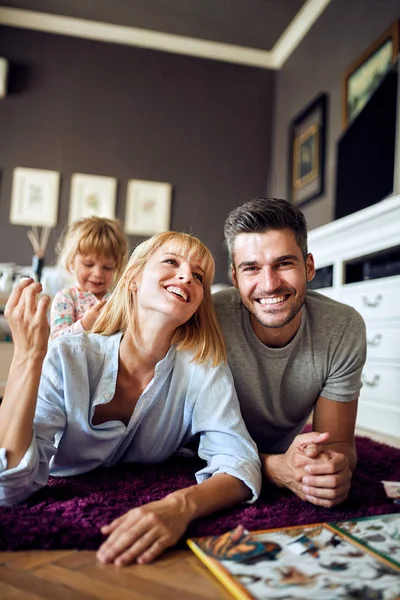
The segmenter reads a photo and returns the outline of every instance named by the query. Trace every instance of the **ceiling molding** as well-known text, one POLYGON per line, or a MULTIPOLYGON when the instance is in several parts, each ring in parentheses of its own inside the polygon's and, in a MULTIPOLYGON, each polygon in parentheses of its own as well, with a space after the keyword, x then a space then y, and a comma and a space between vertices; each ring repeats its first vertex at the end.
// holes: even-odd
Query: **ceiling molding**
POLYGON ((100 41, 120 44, 167 52, 267 69, 279 69, 304 37, 331 0, 307 0, 299 12, 277 42, 271 51, 261 50, 218 42, 210 41, 138 28, 111 24, 71 17, 7 7, 0 7, 0 25, 27 29, 100 41))
POLYGON ((280 69, 311 28, 316 21, 332 0, 307 0, 274 46, 271 52, 276 70, 280 69))

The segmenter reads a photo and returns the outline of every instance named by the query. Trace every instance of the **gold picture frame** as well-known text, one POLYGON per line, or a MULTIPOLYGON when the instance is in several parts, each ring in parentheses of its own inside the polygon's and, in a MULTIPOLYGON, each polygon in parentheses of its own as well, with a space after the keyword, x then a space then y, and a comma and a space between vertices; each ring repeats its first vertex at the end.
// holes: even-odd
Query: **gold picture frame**
POLYGON ((299 189, 310 182, 317 177, 318 173, 319 139, 319 127, 314 123, 305 131, 294 140, 294 157, 293 180, 293 187, 299 189))
POLYGON ((315 99, 299 114, 291 121, 289 129, 289 157, 288 198, 293 204, 300 205, 314 199, 323 194, 324 190, 326 130, 327 94, 323 93, 315 99))
POLYGON ((346 70, 343 81, 343 128, 347 128, 368 101, 380 82, 395 60, 399 52, 399 40, 400 20, 396 20, 393 24, 380 35, 346 70))

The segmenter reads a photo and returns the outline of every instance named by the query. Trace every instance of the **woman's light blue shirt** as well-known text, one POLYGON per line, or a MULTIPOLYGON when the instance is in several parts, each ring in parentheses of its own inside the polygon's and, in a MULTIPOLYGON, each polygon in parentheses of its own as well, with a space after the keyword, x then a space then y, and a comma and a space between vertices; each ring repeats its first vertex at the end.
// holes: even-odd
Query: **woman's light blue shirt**
POLYGON ((154 377, 140 396, 127 426, 120 421, 109 421, 96 426, 91 423, 96 406, 110 402, 115 394, 118 369, 119 348, 122 332, 111 336, 102 336, 98 334, 62 336, 51 343, 43 367, 34 422, 34 430, 30 447, 17 467, 7 470, 6 449, 0 449, 0 504, 7 506, 22 501, 47 483, 49 474, 53 476, 70 476, 84 473, 101 466, 109 467, 120 462, 156 463, 165 460, 196 434, 200 434, 199 455, 208 465, 196 473, 198 483, 217 473, 227 473, 240 479, 251 489, 254 501, 258 496, 261 486, 260 462, 256 446, 250 437, 242 419, 232 377, 228 366, 222 364, 216 367, 191 362, 193 355, 186 351, 177 351, 173 345, 166 356, 156 365, 154 377))

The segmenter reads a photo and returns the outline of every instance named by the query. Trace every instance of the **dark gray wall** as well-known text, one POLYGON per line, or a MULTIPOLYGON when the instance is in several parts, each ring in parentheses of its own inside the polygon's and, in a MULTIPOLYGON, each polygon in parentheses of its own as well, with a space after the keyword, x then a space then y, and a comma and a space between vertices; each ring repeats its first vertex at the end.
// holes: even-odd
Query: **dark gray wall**
MULTIPOLYGON (((158 52, 0 26, 0 55, 10 59, 10 94, 0 102, 0 262, 30 263, 32 251, 26 235, 27 228, 9 224, 12 173, 15 167, 54 169, 61 172, 59 223, 51 234, 47 263, 54 261, 54 246, 67 221, 71 175, 75 172, 112 176, 118 178, 117 217, 124 220, 127 179, 135 178, 170 182, 174 187, 171 228, 195 232, 210 247, 217 259, 217 281, 227 281, 227 256, 223 247, 223 221, 229 209, 265 191, 270 159, 270 135, 274 72, 158 52)), ((130 238, 131 246, 138 240, 130 238)))
POLYGON ((336 168, 336 143, 342 131, 342 83, 345 70, 376 38, 400 16, 400 0, 333 0, 277 75, 275 91, 275 108, 271 175, 268 184, 269 194, 285 198, 287 194, 288 135, 289 122, 320 92, 327 92, 329 96, 329 109, 327 127, 326 184, 326 194, 301 207, 306 216, 310 230, 333 220, 336 168))

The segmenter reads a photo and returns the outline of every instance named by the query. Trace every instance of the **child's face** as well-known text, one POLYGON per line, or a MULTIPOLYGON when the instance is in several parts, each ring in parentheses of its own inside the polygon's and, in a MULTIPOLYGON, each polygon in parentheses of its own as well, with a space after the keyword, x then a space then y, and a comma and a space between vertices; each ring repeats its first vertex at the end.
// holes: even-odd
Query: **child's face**
POLYGON ((107 257, 98 256, 91 254, 84 255, 77 254, 74 261, 74 269, 76 278, 81 291, 92 292, 100 300, 110 289, 113 283, 116 269, 116 264, 114 260, 107 257))

